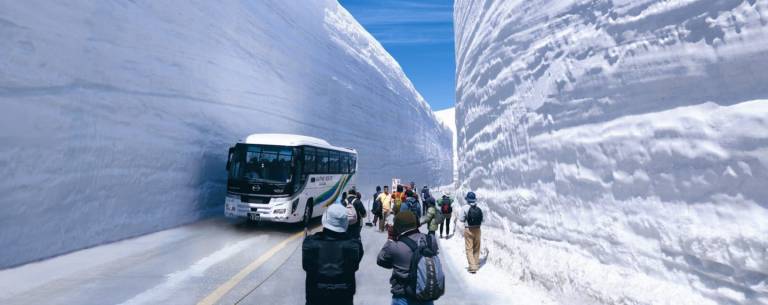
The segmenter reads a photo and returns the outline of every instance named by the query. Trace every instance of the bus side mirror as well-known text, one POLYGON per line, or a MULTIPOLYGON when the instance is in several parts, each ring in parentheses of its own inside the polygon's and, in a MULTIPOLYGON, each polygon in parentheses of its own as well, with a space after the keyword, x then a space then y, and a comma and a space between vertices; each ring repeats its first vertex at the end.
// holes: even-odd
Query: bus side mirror
POLYGON ((228 157, 225 170, 226 169, 228 171, 230 170, 232 157, 234 150, 233 146, 232 148, 231 146, 228 151, 228 157))

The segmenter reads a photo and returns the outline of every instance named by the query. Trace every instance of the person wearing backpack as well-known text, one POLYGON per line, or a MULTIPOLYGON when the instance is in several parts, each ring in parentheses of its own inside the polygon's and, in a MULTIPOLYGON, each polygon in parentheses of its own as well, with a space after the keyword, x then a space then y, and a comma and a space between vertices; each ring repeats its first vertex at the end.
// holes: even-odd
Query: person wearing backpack
POLYGON ((442 265, 438 256, 438 246, 433 237, 419 232, 418 227, 418 220, 412 212, 404 211, 397 214, 394 224, 389 231, 389 238, 381 250, 377 258, 377 265, 387 269, 392 269, 390 280, 393 305, 433 305, 433 301, 439 298, 445 292, 445 282, 442 265))
POLYGON ((401 204, 399 212, 410 211, 416 215, 417 219, 420 219, 422 215, 422 211, 421 206, 413 191, 409 190, 406 190, 405 194, 406 200, 401 204))
POLYGON ((469 266, 468 271, 473 274, 477 272, 479 268, 479 261, 481 236, 481 232, 480 228, 483 221, 483 214, 481 209, 477 206, 476 199, 476 194, 473 192, 468 192, 465 199, 468 204, 462 207, 462 211, 460 221, 464 223, 465 227, 464 232, 466 254, 469 266))
POLYGON ((445 227, 445 237, 448 238, 450 231, 450 223, 453 211, 452 206, 453 201, 448 195, 444 194, 440 201, 440 212, 443 217, 443 221, 439 224, 440 230, 440 238, 443 238, 443 231, 445 227))
POLYGON ((347 197, 344 205, 347 209, 348 213, 349 227, 347 231, 351 238, 360 240, 360 233, 362 228, 363 220, 367 215, 365 208, 362 203, 359 197, 359 193, 353 190, 350 190, 347 195, 347 197))
POLYGON ((382 213, 382 204, 380 200, 379 201, 379 196, 381 193, 381 186, 376 186, 376 191, 373 197, 372 205, 371 210, 371 214, 373 215, 373 219, 372 223, 375 227, 377 224, 380 217, 381 219, 382 213))
POLYGON ((430 191, 427 185, 424 185, 421 190, 421 195, 420 197, 422 201, 421 202, 423 210, 422 209, 422 214, 425 215, 426 215, 428 207, 426 203, 427 198, 430 197, 431 197, 430 191))
POLYGON ((316 305, 335 304, 352 305, 356 287, 355 273, 358 269, 363 253, 363 247, 361 242, 350 238, 346 233, 348 222, 346 208, 339 204, 334 203, 328 207, 322 218, 323 230, 305 238, 302 244, 302 267, 306 271, 305 290, 306 305, 316 305))
POLYGON ((439 225, 443 222, 443 214, 437 210, 436 205, 435 199, 427 192, 427 197, 423 199, 424 204, 427 208, 424 218, 421 222, 421 224, 426 224, 427 226, 428 234, 434 237, 439 225))

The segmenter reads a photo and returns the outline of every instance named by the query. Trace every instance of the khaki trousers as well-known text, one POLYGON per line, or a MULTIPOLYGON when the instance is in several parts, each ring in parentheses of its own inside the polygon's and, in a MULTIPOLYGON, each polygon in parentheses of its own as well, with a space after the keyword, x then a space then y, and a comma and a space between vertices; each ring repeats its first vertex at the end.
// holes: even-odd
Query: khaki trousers
POLYGON ((384 231, 385 229, 385 225, 387 221, 388 215, 389 217, 389 212, 382 211, 382 216, 379 220, 378 226, 380 231, 384 231))
POLYGON ((469 271, 476 271, 479 269, 480 259, 479 260, 481 245, 480 246, 481 238, 481 232, 480 227, 468 227, 464 229, 465 246, 466 254, 469 266, 469 271))

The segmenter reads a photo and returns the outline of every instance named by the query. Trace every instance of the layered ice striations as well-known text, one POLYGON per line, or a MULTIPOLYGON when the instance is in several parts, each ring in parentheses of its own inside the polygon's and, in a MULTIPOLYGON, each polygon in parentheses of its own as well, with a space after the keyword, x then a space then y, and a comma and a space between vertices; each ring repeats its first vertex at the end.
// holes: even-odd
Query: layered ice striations
POLYGON ((497 260, 524 279, 540 282, 553 290, 605 304, 768 304, 768 159, 768 40, 768 3, 764 1, 715 1, 703 0, 671 1, 525 1, 457 0, 454 11, 457 58, 457 85, 458 167, 460 188, 476 190, 493 214, 491 224, 506 233, 489 234, 490 246, 509 258, 497 260))
POLYGON ((228 147, 249 133, 295 133, 324 138, 336 145, 358 148, 360 171, 358 186, 366 195, 395 176, 436 185, 449 183, 451 171, 451 134, 437 119, 396 62, 336 1, 264 1, 233 2, 77 1, 54 3, 47 1, 4 2, 0 7, 0 147, 0 249, 0 269, 93 245, 159 230, 220 213, 225 189, 225 157, 228 147))

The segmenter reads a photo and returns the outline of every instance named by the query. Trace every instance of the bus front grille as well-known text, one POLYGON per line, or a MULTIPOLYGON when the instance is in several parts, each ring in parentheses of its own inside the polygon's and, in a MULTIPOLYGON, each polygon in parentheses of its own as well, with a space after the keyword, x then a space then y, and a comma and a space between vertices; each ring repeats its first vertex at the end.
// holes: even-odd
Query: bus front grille
POLYGON ((241 200, 242 202, 251 203, 261 204, 265 204, 269 203, 271 197, 255 196, 242 195, 241 200))

